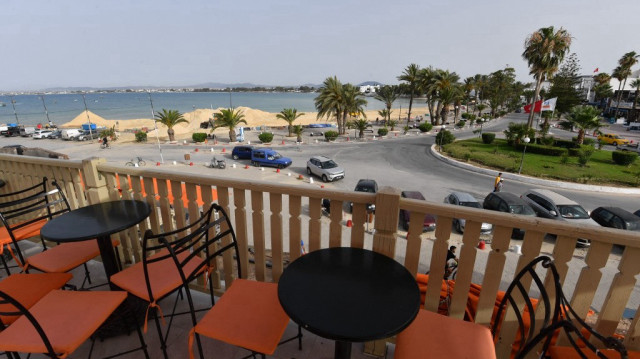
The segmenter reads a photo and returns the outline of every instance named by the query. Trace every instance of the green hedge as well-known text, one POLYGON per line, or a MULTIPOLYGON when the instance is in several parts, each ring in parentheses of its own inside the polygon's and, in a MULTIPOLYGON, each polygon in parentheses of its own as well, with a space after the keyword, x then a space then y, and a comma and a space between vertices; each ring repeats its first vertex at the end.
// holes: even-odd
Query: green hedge
POLYGON ((456 127, 461 128, 463 128, 465 126, 466 122, 465 120, 460 120, 456 123, 456 127))
POLYGON ((554 146, 558 147, 567 148, 579 148, 579 146, 576 142, 568 140, 566 140, 556 139, 554 145, 554 146))
POLYGON ((336 139, 338 137, 339 133, 336 131, 329 130, 331 131, 326 131, 324 135, 326 140, 328 141, 332 141, 336 139))
POLYGON ((433 126, 431 123, 425 122, 423 123, 421 123, 418 128, 421 132, 428 132, 432 130, 433 126))
POLYGON ((492 144, 495 139, 495 133, 482 133, 482 139, 483 143, 488 144, 492 144))
POLYGON ((273 134, 268 132, 262 132, 264 133, 260 133, 258 137, 261 142, 264 143, 271 143, 273 139, 273 134))
POLYGON ((438 132, 436 136, 436 145, 440 145, 443 146, 447 144, 451 143, 455 141, 455 136, 449 131, 445 129, 438 132))
POLYGON ((631 151, 613 151, 612 154, 612 159, 615 163, 619 165, 628 166, 632 164, 637 160, 638 156, 639 155, 635 152, 631 151))
POLYGON ((147 133, 145 132, 140 131, 135 133, 135 138, 136 142, 146 142, 147 140, 147 133))
MULTIPOLYGON (((527 152, 545 155, 554 156, 559 156, 566 155, 568 151, 566 148, 562 148, 533 144, 527 144, 527 152)), ((521 144, 516 145, 516 149, 520 150, 520 151, 524 150, 524 143, 519 143, 521 144)))
POLYGON ((388 133, 388 129, 383 127, 384 128, 379 128, 378 131, 378 135, 381 136, 386 136, 388 133))
POLYGON ((207 134, 205 133, 193 133, 192 136, 192 140, 197 143, 199 142, 203 142, 206 140, 207 136, 207 134))

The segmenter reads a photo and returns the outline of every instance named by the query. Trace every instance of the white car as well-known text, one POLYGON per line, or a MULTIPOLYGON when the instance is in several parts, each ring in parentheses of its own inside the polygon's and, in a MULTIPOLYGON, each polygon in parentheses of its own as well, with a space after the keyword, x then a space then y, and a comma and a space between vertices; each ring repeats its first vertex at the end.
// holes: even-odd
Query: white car
POLYGON ((326 157, 322 156, 314 156, 309 159, 307 163, 307 175, 315 175, 321 178, 325 182, 333 181, 335 180, 344 178, 345 174, 344 169, 340 167, 332 160, 326 157))
POLYGON ((37 139, 49 138, 53 131, 47 130, 37 130, 33 133, 32 138, 37 139))

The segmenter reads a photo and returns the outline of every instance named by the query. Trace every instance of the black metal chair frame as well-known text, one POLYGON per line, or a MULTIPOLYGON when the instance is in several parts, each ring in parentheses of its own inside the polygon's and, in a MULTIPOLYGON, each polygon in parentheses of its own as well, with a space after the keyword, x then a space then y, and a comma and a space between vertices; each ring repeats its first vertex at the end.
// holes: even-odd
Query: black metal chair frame
MULTIPOLYGON (((8 294, 0 291, 0 305, 12 305, 16 310, 6 311, 0 311, 0 316, 20 316, 24 315, 30 322, 41 338, 47 350, 46 355, 51 358, 59 358, 58 353, 55 352, 52 345, 43 329, 34 316, 23 305, 8 294)), ((139 350, 143 351, 146 359, 149 359, 149 357, 146 344, 138 323, 130 323, 127 317, 135 318, 133 314, 125 315, 120 314, 122 319, 128 327, 133 325, 136 329, 140 343, 140 347, 124 351, 102 359, 113 358, 135 352, 139 350)), ((90 358, 94 348, 95 342, 95 337, 91 336, 91 345, 88 357, 90 358)), ((9 358, 20 358, 19 354, 14 352, 4 353, 9 358)), ((0 331, 8 327, 0 320, 0 331)), ((130 309, 127 304, 127 309, 130 309)))
MULTIPOLYGON (((12 240, 14 251, 17 255, 20 262, 24 265, 25 259, 23 255, 13 231, 43 220, 50 220, 57 216, 71 211, 70 205, 64 193, 56 181, 51 182, 53 189, 47 191, 47 177, 44 177, 42 183, 14 192, 0 195, 0 201, 6 198, 27 194, 26 196, 4 202, 0 202, 0 219, 6 228, 12 240), (37 216, 28 220, 12 224, 13 220, 17 220, 22 216, 33 214, 35 212, 37 216)), ((86 282, 92 284, 88 267, 86 263, 82 263, 86 274, 81 287, 84 288, 86 282)), ((0 256, 8 276, 11 274, 9 265, 3 256, 0 256)), ((47 250, 46 244, 43 238, 40 237, 44 250, 47 250)), ((91 289, 102 285, 98 285, 86 289, 91 289)))
POLYGON ((626 349, 618 339, 611 337, 605 337, 595 331, 576 314, 570 305, 563 292, 559 274, 552 259, 547 256, 540 256, 533 260, 518 273, 510 285, 501 301, 492 326, 492 331, 495 340, 499 334, 498 329, 501 324, 503 314, 507 312, 507 302, 515 314, 519 325, 520 345, 516 353, 516 358, 523 358, 538 345, 542 343, 541 353, 547 353, 553 337, 558 330, 562 329, 567 336, 570 343, 576 350, 582 358, 586 358, 583 352, 584 348, 579 347, 578 341, 582 342, 587 348, 602 358, 607 358, 581 333, 581 327, 585 329, 603 343, 606 348, 614 349, 620 353, 622 358, 627 358, 626 349), (539 263, 552 276, 555 293, 555 299, 552 303, 542 280, 534 270, 539 263), (529 290, 521 283, 525 276, 530 276, 540 293, 540 298, 536 307, 529 296, 529 290), (513 294, 516 289, 524 302, 524 307, 519 308, 513 294), (529 316, 529 330, 525 332, 525 325, 523 315, 526 306, 529 316), (536 316, 536 310, 540 311, 539 306, 543 305, 541 318, 536 316))

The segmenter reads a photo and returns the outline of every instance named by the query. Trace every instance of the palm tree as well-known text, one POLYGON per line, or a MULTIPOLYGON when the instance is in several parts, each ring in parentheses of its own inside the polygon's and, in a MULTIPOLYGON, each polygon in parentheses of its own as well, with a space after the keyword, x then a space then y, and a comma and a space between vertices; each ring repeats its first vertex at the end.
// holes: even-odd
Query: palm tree
MULTIPOLYGON (((556 31, 553 26, 545 28, 541 28, 530 35, 525 42, 525 49, 521 56, 528 62, 530 73, 536 80, 535 92, 533 99, 533 104, 537 101, 542 82, 553 75, 557 71, 565 56, 568 52, 572 41, 572 37, 565 29, 561 28, 556 31)), ((534 113, 533 109, 530 113, 527 125, 531 128, 533 124, 534 113)))
MULTIPOLYGON (((342 117, 342 121, 343 125, 347 123, 347 117, 349 116, 356 117, 360 115, 366 119, 366 115, 364 109, 367 104, 367 101, 357 87, 350 84, 344 84, 342 90, 344 104, 342 117)), ((344 135, 345 131, 342 132, 344 135)))
POLYGON ((435 82, 436 76, 439 70, 435 70, 431 66, 420 71, 420 88, 424 90, 428 107, 430 117, 430 121, 432 125, 436 124, 439 118, 439 114, 436 108, 437 96, 437 92, 433 84, 435 82))
POLYGON ((389 86, 385 85, 380 88, 376 93, 374 97, 375 99, 384 103, 386 108, 388 117, 384 117, 386 121, 390 120, 391 111, 392 105, 397 99, 399 95, 398 91, 397 86, 389 86))
POLYGON ((156 117, 155 121, 165 125, 168 129, 167 131, 170 141, 175 141, 175 132, 173 129, 174 126, 181 123, 188 123, 188 122, 179 111, 175 110, 170 110, 162 109, 162 111, 154 116, 156 117))
POLYGON ((302 142, 302 134, 304 130, 303 126, 299 125, 295 125, 292 129, 294 134, 295 133, 297 137, 296 141, 298 142, 302 142))
POLYGON ((214 121, 212 130, 216 128, 222 128, 226 127, 229 128, 229 134, 230 142, 237 142, 236 136, 235 129, 238 125, 242 123, 247 124, 246 120, 244 120, 244 115, 241 110, 234 111, 231 107, 227 109, 223 109, 218 113, 214 113, 214 121))
POLYGON ((635 88, 635 91, 633 104, 632 108, 635 109, 638 101, 638 99, 640 92, 640 79, 636 79, 630 84, 632 88, 635 88))
POLYGON ((359 131, 359 138, 362 139, 364 138, 364 132, 369 126, 369 122, 365 119, 356 119, 358 120, 354 120, 349 123, 349 127, 355 129, 359 131))
POLYGON ((390 120, 392 111, 391 111, 387 109, 383 109, 378 111, 378 114, 385 119, 385 127, 389 120, 390 120))
POLYGON ((419 85, 420 69, 418 65, 412 63, 404 70, 403 74, 397 77, 398 81, 403 81, 408 83, 410 95, 410 99, 407 117, 407 125, 411 117, 411 112, 413 100, 415 94, 418 89, 419 85))
POLYGON ((583 144, 585 133, 592 130, 598 130, 602 126, 599 118, 600 110, 592 106, 585 105, 587 106, 576 106, 572 109, 569 118, 565 121, 558 124, 564 126, 569 125, 579 129, 577 140, 577 144, 583 144))
POLYGON ((342 115, 344 106, 343 91, 343 86, 341 82, 335 77, 329 77, 323 82, 323 86, 319 90, 319 95, 314 99, 315 107, 318 110, 317 117, 319 119, 326 116, 328 118, 335 116, 339 131, 342 135, 344 132, 344 125, 342 122, 342 115))
POLYGON ((465 95, 466 107, 466 113, 469 113, 469 102, 471 99, 471 93, 474 89, 474 78, 472 77, 466 77, 464 81, 463 90, 465 95))
POLYGON ((394 120, 389 120, 387 123, 387 124, 390 128, 390 131, 394 131, 395 127, 398 123, 398 121, 394 120))
POLYGON ((614 72, 614 77, 620 81, 624 80, 624 84, 620 83, 618 91, 618 96, 616 110, 614 117, 617 118, 619 110, 622 93, 621 89, 623 90, 626 85, 627 78, 631 75, 632 71, 631 69, 638 61, 638 57, 640 57, 635 51, 631 51, 623 55, 623 57, 618 61, 619 65, 614 72))
POLYGON ((475 107, 478 109, 478 116, 481 117, 482 117, 482 111, 487 108, 487 106, 483 104, 479 104, 475 107))
POLYGON ((303 113, 297 113, 297 109, 293 108, 284 108, 280 113, 276 115, 276 118, 282 119, 288 123, 288 136, 291 137, 292 135, 292 125, 295 120, 299 117, 305 114, 303 113))

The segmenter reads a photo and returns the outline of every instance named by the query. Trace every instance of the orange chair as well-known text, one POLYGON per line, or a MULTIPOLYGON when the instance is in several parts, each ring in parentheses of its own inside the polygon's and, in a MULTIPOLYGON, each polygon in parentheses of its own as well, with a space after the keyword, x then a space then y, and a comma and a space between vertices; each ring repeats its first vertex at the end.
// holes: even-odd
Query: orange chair
POLYGON ((518 335, 520 339, 519 344, 515 350, 515 358, 525 357, 538 343, 543 343, 543 353, 548 348, 554 333, 557 328, 555 318, 559 318, 560 307, 557 301, 552 306, 542 281, 535 271, 536 265, 540 263, 544 268, 548 268, 556 280, 556 287, 560 286, 559 277, 551 259, 545 255, 535 259, 517 274, 505 293, 494 316, 491 330, 487 327, 434 313, 422 309, 412 324, 397 336, 395 355, 395 359, 422 358, 496 358, 494 339, 498 337, 501 323, 506 311, 515 311, 519 326, 518 335), (528 296, 529 288, 524 288, 522 281, 526 278, 531 278, 534 285, 540 294, 537 307, 542 306, 542 318, 534 317, 536 310, 524 310, 533 307, 532 299, 528 296), (524 308, 517 307, 512 294, 515 289, 524 299, 524 308), (540 327, 535 327, 538 319, 542 319, 540 327))
MULTIPOLYGON (((49 273, 64 273, 83 264, 85 271, 85 276, 82 286, 83 288, 87 281, 91 284, 90 274, 86 262, 100 255, 97 240, 60 244, 41 253, 25 258, 18 244, 19 241, 39 235, 41 229, 48 221, 56 216, 70 211, 70 205, 57 183, 52 181, 53 189, 47 189, 47 178, 44 178, 42 183, 32 187, 8 194, 4 194, 1 198, 11 199, 0 203, 0 219, 4 225, 4 229, 9 237, 0 237, 1 248, 7 247, 18 264, 25 271, 32 268, 49 273), (12 243, 14 250, 10 249, 12 243)), ((6 270, 9 275, 10 270, 6 260, 2 258, 6 270)), ((118 245, 118 241, 113 241, 114 246, 118 245)))
MULTIPOLYGON (((0 333, 0 350, 10 353, 41 353, 53 358, 64 358, 71 354, 91 336, 123 302, 127 296, 126 292, 118 291, 75 291, 53 290, 28 309, 17 300, 5 292, 0 291, 0 317, 21 316, 10 325, 5 327, 0 333)), ((142 350, 147 358, 149 358, 143 336, 140 331, 139 326, 135 325, 140 341, 140 347, 132 350, 128 350, 114 356, 130 353, 135 350, 142 350)))

